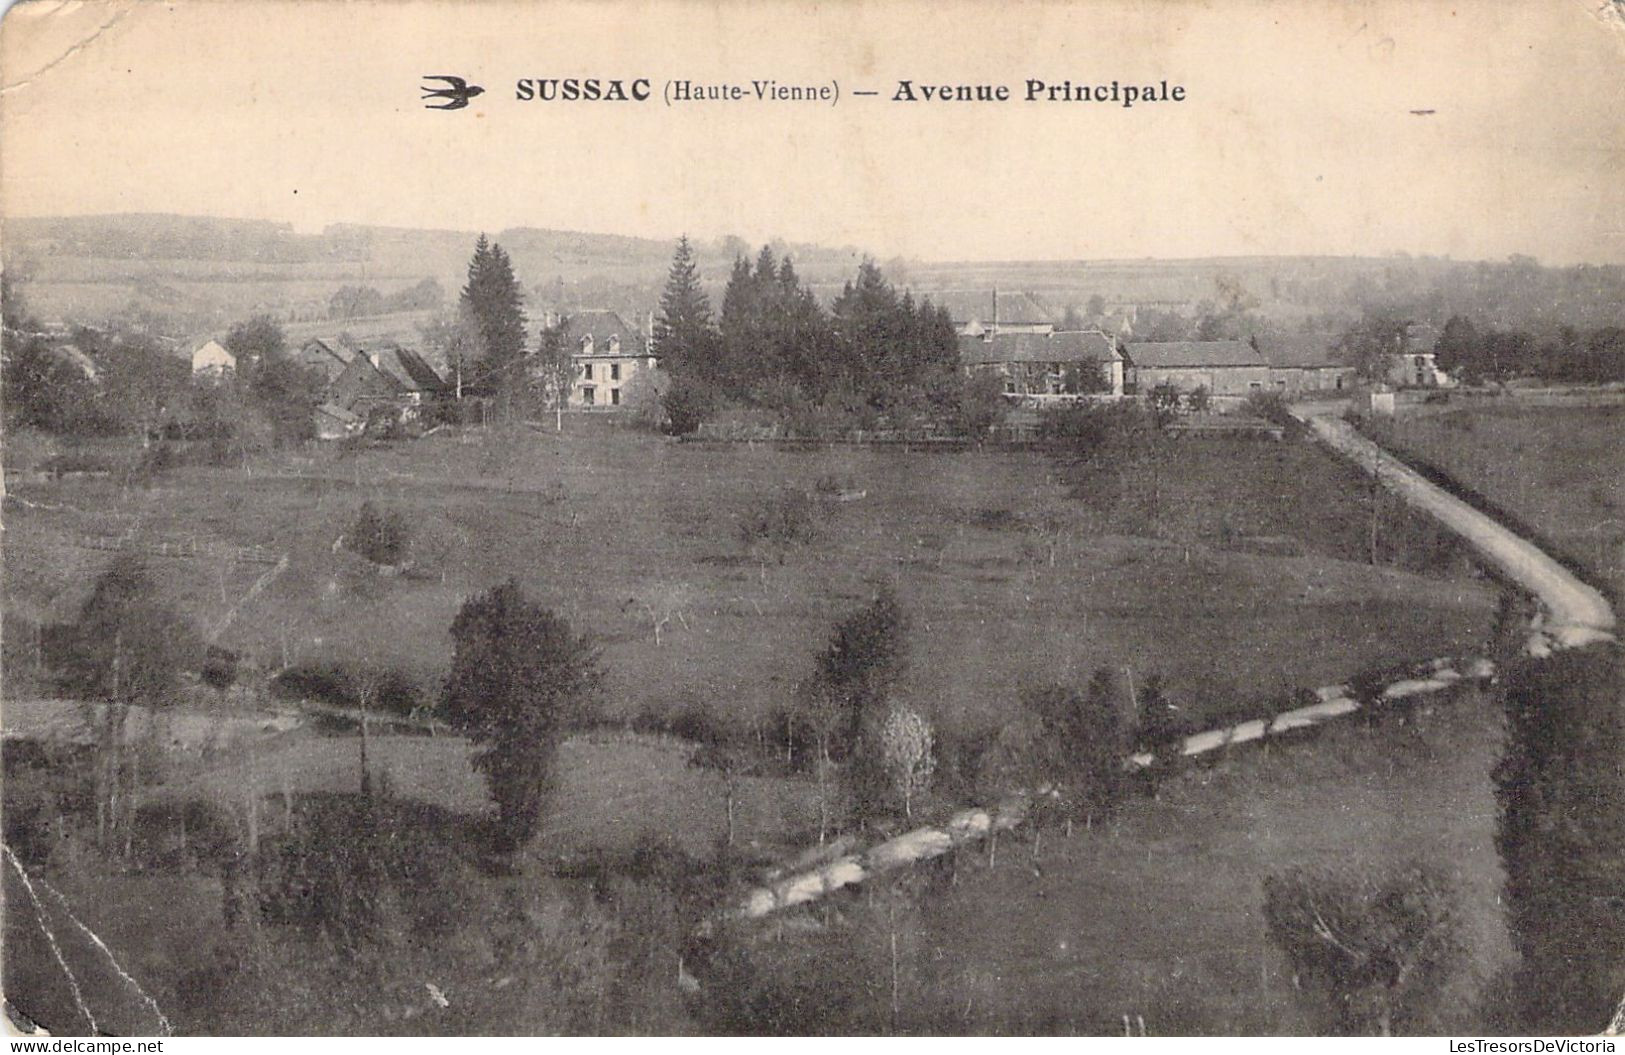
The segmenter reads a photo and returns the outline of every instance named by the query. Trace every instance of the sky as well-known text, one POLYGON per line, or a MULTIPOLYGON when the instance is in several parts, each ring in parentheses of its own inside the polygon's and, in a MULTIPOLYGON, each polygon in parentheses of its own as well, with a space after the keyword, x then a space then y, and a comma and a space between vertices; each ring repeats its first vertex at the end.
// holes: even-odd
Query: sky
POLYGON ((0 210, 5 216, 166 212, 279 220, 309 232, 335 222, 469 230, 529 226, 646 236, 781 238, 928 260, 1086 259, 1261 254, 1431 254, 1485 260, 1524 252, 1548 263, 1625 262, 1625 29, 1604 0, 1289 2, 1218 0, 975 3, 860 0, 540 3, 27 0, 0 22, 0 210), (754 78, 839 87, 836 104, 743 102, 667 106, 658 96, 672 78, 746 85, 754 78), (1019 102, 1025 79, 1182 84, 1186 101, 1135 105, 1019 102), (650 78, 658 98, 646 103, 523 102, 514 97, 518 78, 650 78), (1005 103, 894 102, 898 81, 1008 85, 1019 100, 1005 103), (487 89, 463 111, 425 110, 417 88, 424 74, 458 74, 487 89))

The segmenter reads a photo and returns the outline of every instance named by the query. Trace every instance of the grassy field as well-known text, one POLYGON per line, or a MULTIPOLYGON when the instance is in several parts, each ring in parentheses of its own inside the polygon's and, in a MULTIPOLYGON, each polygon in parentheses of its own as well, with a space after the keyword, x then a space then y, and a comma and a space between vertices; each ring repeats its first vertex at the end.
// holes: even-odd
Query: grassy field
POLYGON ((511 576, 599 639, 609 676, 604 709, 612 719, 706 704, 741 720, 762 718, 787 701, 837 619, 891 583, 909 612, 911 665, 900 691, 948 727, 969 731, 999 724, 1024 683, 1081 680, 1101 664, 1163 674, 1194 715, 1260 704, 1289 688, 1338 681, 1369 665, 1474 650, 1484 642, 1494 595, 1460 563, 1444 562, 1427 575, 1362 564, 1366 498, 1353 475, 1320 449, 1302 443, 1181 445, 1163 470, 1170 523, 1148 538, 1116 518, 1114 498, 1075 492, 1062 464, 1035 452, 912 453, 855 447, 807 452, 681 444, 592 422, 570 422, 563 436, 520 430, 428 439, 346 455, 330 450, 235 469, 178 469, 142 488, 112 478, 11 484, 5 561, 6 611, 21 625, 70 618, 100 568, 121 537, 150 552, 177 540, 196 546, 194 556, 152 558, 170 597, 208 633, 267 670, 319 660, 399 666, 432 692, 449 659, 448 625, 464 597, 511 576), (850 478, 866 498, 828 506, 813 542, 777 554, 750 551, 738 536, 739 519, 786 483, 806 489, 826 473, 850 478), (379 578, 334 545, 367 499, 409 516, 419 573, 379 578), (262 558, 283 554, 289 565, 275 572, 262 558))
MULTIPOLYGON (((8 693, 34 676, 19 626, 70 619, 115 546, 191 545, 187 555, 151 557, 167 596, 207 632, 264 671, 318 661, 396 666, 432 693, 449 660, 448 625, 465 596, 512 576, 599 639, 609 677, 603 705, 612 720, 704 704, 737 721, 763 717, 788 699, 837 619, 890 583, 910 614, 910 667, 899 691, 955 733, 991 729, 1007 718, 1023 684, 1082 680, 1100 664, 1163 674, 1192 719, 1270 705, 1283 689, 1339 681, 1365 667, 1486 647, 1494 592, 1455 555, 1435 546, 1417 568, 1362 564, 1368 511, 1359 478, 1312 444, 1178 444, 1165 454, 1156 516, 1048 454, 1005 451, 926 453, 852 447, 813 451, 677 443, 592 422, 569 421, 563 437, 524 429, 434 437, 348 453, 328 448, 227 469, 181 468, 143 485, 114 477, 38 482, 25 470, 50 444, 9 444, 5 579, 8 693), (785 483, 807 490, 826 474, 849 479, 865 498, 827 506, 812 542, 774 553, 745 546, 737 524, 785 483), (382 577, 334 545, 364 500, 408 514, 419 569, 382 577)), ((1050 841, 1037 882, 1015 845, 994 873, 971 868, 951 896, 922 910, 914 1002, 920 1017, 966 1030, 1109 1028, 1118 1013, 1144 1014, 1154 1033, 1302 1030, 1258 923, 1259 877, 1287 863, 1384 862, 1419 847, 1440 859, 1453 854, 1474 901, 1475 962, 1490 970, 1506 944, 1483 905, 1498 881, 1487 832, 1488 721, 1467 710, 1448 736, 1468 750, 1400 749, 1359 729, 1334 734, 1359 740, 1238 758, 1234 768, 1181 777, 1157 802, 1133 803, 1113 830, 1050 841)), ((535 862, 630 848, 657 832, 673 833, 692 854, 710 849, 725 830, 721 778, 687 765, 688 744, 603 730, 567 743, 535 862)), ((176 770, 156 794, 240 806, 246 791, 346 792, 359 784, 358 740, 304 729, 176 770)), ((181 996, 190 930, 162 940, 155 910, 130 907, 155 894, 192 907, 205 930, 219 911, 216 883, 106 876, 66 891, 169 997, 181 996)), ((399 794, 467 815, 486 809, 485 790, 456 738, 373 737, 371 762, 399 794)), ((737 835, 767 852, 805 838, 817 812, 807 780, 746 781, 737 835)), ((1396 536, 1419 527, 1384 509, 1396 536)))
POLYGON ((1529 408, 1485 408, 1394 419, 1383 433, 1398 451, 1427 463, 1529 524, 1618 597, 1625 596, 1625 407, 1574 408, 1533 407, 1529 408))
POLYGON ((1121 1016, 1142 1017, 1150 1035, 1285 1035, 1312 1032, 1285 962, 1265 933, 1261 883, 1265 877, 1290 867, 1376 873, 1412 860, 1438 865, 1457 885, 1466 959, 1433 1031, 1485 1029, 1477 997, 1483 982, 1513 957, 1500 908, 1501 867, 1493 845, 1495 806, 1488 774, 1500 750, 1500 725, 1492 702, 1474 697, 1446 703, 1404 727, 1332 729, 1311 744, 1238 754, 1215 769, 1194 769, 1162 789, 1159 800, 1133 800, 1117 821, 1090 832, 1045 838, 1036 876, 1029 844, 1006 839, 994 871, 982 861, 961 871, 958 885, 924 909, 921 951, 915 968, 917 1028, 971 1032, 1120 1032, 1121 1016))

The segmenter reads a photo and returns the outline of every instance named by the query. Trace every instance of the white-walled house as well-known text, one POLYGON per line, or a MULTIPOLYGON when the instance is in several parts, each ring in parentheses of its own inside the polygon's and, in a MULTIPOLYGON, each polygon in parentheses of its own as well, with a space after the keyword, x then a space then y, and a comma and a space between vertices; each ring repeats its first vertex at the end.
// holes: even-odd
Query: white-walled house
POLYGON ((236 371, 236 357, 216 340, 210 339, 194 348, 191 354, 191 367, 194 377, 221 378, 236 371))

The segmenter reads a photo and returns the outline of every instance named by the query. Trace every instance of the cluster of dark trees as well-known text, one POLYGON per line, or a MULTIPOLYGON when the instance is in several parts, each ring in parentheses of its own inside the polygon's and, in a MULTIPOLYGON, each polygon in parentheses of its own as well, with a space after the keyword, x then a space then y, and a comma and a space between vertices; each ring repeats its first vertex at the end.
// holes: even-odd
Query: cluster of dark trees
POLYGON ((873 262, 866 261, 827 310, 800 281, 790 259, 775 260, 770 247, 764 247, 753 265, 742 256, 737 258, 724 295, 720 316, 715 321, 686 237, 676 248, 654 328, 654 350, 674 382, 665 399, 674 431, 687 431, 728 403, 766 408, 789 418, 823 414, 842 422, 871 423, 880 415, 919 415, 942 421, 960 415, 966 386, 959 373, 956 335, 945 309, 896 290, 873 262))
POLYGON ((1450 316, 1433 346, 1411 346, 1406 339, 1411 324, 1405 316, 1380 312, 1367 314, 1344 331, 1336 346, 1343 356, 1364 378, 1384 377, 1391 356, 1404 351, 1435 352, 1437 366, 1456 380, 1468 384, 1503 383, 1518 378, 1537 378, 1553 382, 1600 383, 1625 381, 1625 327, 1607 326, 1585 333, 1565 324, 1552 336, 1541 340, 1527 331, 1482 327, 1465 315, 1450 316))
POLYGON ((436 309, 442 304, 445 294, 439 282, 431 276, 387 296, 374 287, 348 284, 340 287, 329 299, 328 318, 343 320, 394 312, 436 309))
POLYGON ((1439 367, 1465 383, 1504 382, 1516 377, 1535 377, 1551 381, 1579 383, 1625 382, 1625 328, 1610 326, 1583 333, 1568 325, 1560 326, 1555 336, 1540 341, 1527 332, 1480 328, 1465 316, 1452 316, 1443 328, 1434 350, 1439 367))
POLYGON ((1500 815, 1495 839, 1506 872, 1505 901, 1510 931, 1521 961, 1509 986, 1512 1018, 1523 1032, 1536 1034, 1601 1033, 1625 1001, 1625 849, 1619 837, 1625 826, 1625 710, 1621 710, 1625 671, 1618 645, 1603 644, 1520 662, 1509 671, 1504 690, 1508 734, 1504 755, 1493 775, 1500 815))
POLYGON ((319 401, 324 380, 290 356, 281 328, 266 315, 235 324, 221 343, 237 358, 237 369, 224 377, 194 380, 188 359, 149 334, 80 328, 65 337, 43 334, 14 300, 8 300, 6 327, 7 354, 3 366, 4 413, 8 427, 28 427, 59 435, 135 437, 145 446, 168 440, 206 440, 221 457, 301 441, 314 435, 313 409, 319 401))

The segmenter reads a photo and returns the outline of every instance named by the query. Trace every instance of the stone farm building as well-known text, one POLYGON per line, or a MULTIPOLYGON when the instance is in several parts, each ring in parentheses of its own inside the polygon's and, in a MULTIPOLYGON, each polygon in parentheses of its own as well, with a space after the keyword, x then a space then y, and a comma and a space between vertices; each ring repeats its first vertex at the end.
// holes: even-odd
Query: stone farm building
MULTIPOLYGON (((616 311, 604 309, 585 309, 565 314, 567 338, 574 346, 572 354, 577 373, 566 405, 572 409, 610 411, 629 404, 634 380, 653 372, 657 364, 651 349, 652 341, 649 333, 630 325, 616 311)), ((556 325, 557 317, 548 312, 543 321, 544 326, 556 325)))
POLYGON ((1130 391, 1143 395, 1162 384, 1169 384, 1184 394, 1203 387, 1214 397, 1245 397, 1251 393, 1274 387, 1270 366, 1260 352, 1249 341, 1233 340, 1212 341, 1132 342, 1126 345, 1130 391))
POLYGON ((320 438, 333 438, 358 432, 367 418, 380 408, 388 408, 404 421, 419 420, 426 405, 446 394, 446 384, 437 372, 421 355, 390 340, 359 342, 330 338, 310 338, 295 355, 301 364, 322 374, 327 380, 322 406, 317 410, 317 431, 320 438))
POLYGON ((1092 394, 1122 396, 1125 389, 1125 361, 1114 337, 1098 331, 1020 332, 994 332, 959 336, 960 363, 967 373, 993 372, 1002 378, 1006 395, 1020 401, 1044 402, 1049 399, 1092 394))
POLYGON ((1272 388, 1290 397, 1303 393, 1334 392, 1353 387, 1355 369, 1342 361, 1336 349, 1337 336, 1330 334, 1300 334, 1268 338, 1262 337, 1255 339, 1257 348, 1269 366, 1272 388))

